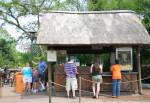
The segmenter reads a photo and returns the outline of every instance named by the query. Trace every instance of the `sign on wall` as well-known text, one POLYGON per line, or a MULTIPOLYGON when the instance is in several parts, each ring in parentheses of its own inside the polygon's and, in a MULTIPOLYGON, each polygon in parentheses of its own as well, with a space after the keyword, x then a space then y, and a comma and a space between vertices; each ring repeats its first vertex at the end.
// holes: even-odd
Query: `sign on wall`
POLYGON ((133 69, 132 60, 132 48, 124 47, 120 48, 116 48, 116 57, 119 61, 122 67, 122 71, 131 71, 133 69))
POLYGON ((57 60, 57 52, 54 50, 48 50, 47 53, 47 61, 52 62, 56 62, 57 60))

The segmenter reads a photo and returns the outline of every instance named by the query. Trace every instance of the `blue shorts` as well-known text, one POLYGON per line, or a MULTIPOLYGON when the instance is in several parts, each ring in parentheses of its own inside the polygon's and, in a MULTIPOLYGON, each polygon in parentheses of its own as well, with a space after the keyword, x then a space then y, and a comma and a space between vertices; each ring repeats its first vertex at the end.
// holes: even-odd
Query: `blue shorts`
POLYGON ((34 82, 38 82, 39 80, 39 78, 37 77, 33 77, 32 80, 34 82))
POLYGON ((39 74, 39 78, 43 81, 45 80, 45 74, 39 74))

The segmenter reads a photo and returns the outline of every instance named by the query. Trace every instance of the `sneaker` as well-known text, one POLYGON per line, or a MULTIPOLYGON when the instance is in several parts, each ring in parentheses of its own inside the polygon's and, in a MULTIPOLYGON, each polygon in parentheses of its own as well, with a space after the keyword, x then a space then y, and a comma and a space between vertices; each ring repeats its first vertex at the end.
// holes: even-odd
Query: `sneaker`
POLYGON ((116 98, 116 96, 112 96, 112 98, 116 98))

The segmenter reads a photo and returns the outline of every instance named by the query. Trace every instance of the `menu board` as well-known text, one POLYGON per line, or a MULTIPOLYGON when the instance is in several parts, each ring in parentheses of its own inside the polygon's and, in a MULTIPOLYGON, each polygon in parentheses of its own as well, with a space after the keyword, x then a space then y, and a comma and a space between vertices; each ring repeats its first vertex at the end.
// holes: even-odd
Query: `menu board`
POLYGON ((122 71, 132 71, 133 67, 132 62, 132 48, 124 47, 122 48, 116 48, 116 57, 119 61, 119 62, 122 67, 122 71))

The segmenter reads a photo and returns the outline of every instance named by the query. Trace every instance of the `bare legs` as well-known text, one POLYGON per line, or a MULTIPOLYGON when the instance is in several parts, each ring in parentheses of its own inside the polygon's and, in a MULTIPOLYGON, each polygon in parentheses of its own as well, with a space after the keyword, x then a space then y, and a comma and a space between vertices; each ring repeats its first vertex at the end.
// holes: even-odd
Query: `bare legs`
POLYGON ((67 96, 69 99, 69 94, 70 90, 66 90, 67 92, 67 96))
POLYGON ((38 83, 37 82, 33 82, 32 91, 33 93, 37 93, 38 91, 38 83))
POLYGON ((100 89, 100 83, 95 83, 93 83, 92 86, 93 94, 93 98, 98 98, 100 89), (97 85, 97 89, 95 88, 95 84, 97 85))
POLYGON ((25 85, 25 94, 28 94, 26 93, 30 94, 31 90, 31 83, 26 82, 25 85))
POLYGON ((93 83, 92 86, 93 94, 93 98, 97 97, 96 96, 95 89, 95 83, 93 83))
POLYGON ((97 87, 96 98, 98 98, 100 89, 100 83, 97 83, 97 87))
MULTIPOLYGON (((72 90, 74 100, 76 98, 75 91, 76 90, 72 90)), ((70 90, 66 90, 67 92, 67 96, 69 99, 70 93, 69 95, 70 90)))
POLYGON ((73 98, 77 97, 75 95, 75 90, 72 90, 73 94, 73 98))

